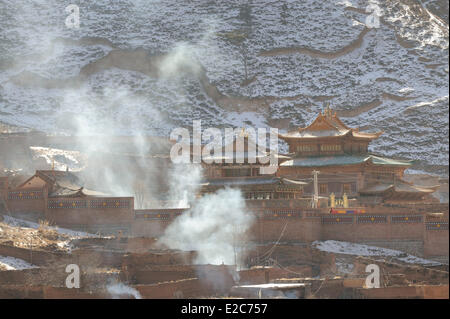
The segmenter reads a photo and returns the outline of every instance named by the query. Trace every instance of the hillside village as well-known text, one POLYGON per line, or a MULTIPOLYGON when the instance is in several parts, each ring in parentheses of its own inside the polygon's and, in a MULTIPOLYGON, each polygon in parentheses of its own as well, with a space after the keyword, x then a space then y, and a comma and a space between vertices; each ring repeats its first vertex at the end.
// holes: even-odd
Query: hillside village
MULTIPOLYGON (((102 154, 103 162, 96 161, 97 153, 82 157, 82 141, 75 138, 51 136, 37 132, 19 133, 2 133, 0 137, 0 196, 0 298, 7 298, 281 298, 448 298, 448 179, 409 175, 406 170, 414 165, 413 161, 385 157, 371 152, 370 142, 383 138, 382 132, 368 133, 348 126, 327 106, 305 127, 278 135, 288 146, 288 152, 277 154, 278 164, 273 174, 262 174, 261 168, 270 164, 251 163, 246 154, 241 162, 226 163, 225 157, 237 158, 240 145, 247 149, 254 141, 244 130, 237 134, 231 146, 232 154, 226 154, 226 147, 213 164, 201 163, 201 175, 192 189, 193 200, 187 205, 180 204, 174 196, 172 178, 182 184, 182 172, 193 168, 175 168, 167 153, 175 141, 153 137, 148 139, 151 151, 145 154, 134 153, 128 138, 112 138, 108 143, 116 151, 102 154), (103 172, 114 172, 125 185, 132 176, 128 196, 114 194, 103 172), (68 288, 66 266, 78 264, 81 274, 81 288, 68 288), (380 266, 380 288, 367 287, 367 265, 380 266), (158 189, 147 184, 147 180, 158 181, 158 189)), ((193 187, 191 180, 183 186, 193 187)))

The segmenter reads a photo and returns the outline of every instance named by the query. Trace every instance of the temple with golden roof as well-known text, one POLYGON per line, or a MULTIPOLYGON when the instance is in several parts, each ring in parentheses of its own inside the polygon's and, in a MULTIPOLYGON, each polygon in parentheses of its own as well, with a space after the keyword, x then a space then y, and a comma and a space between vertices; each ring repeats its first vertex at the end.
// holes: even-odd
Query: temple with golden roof
POLYGON ((370 142, 380 137, 383 132, 367 133, 348 126, 328 107, 307 126, 284 134, 279 134, 279 138, 287 143, 289 148, 289 154, 278 154, 278 168, 271 174, 258 174, 261 165, 248 163, 234 164, 217 163, 205 165, 207 178, 203 186, 203 192, 212 192, 221 187, 238 187, 242 189, 247 200, 259 199, 272 200, 302 199, 300 206, 310 205, 314 195, 334 207, 329 198, 344 198, 352 206, 361 206, 385 203, 405 202, 414 203, 436 200, 430 196, 438 187, 420 187, 403 180, 405 170, 413 165, 414 161, 388 158, 370 152, 369 147, 370 142))

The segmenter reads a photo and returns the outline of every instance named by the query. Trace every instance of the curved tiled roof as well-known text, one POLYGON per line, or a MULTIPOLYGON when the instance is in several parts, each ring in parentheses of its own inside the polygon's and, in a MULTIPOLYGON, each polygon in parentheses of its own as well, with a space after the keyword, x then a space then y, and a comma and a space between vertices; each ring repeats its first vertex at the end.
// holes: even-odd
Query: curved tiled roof
POLYGON ((79 177, 70 172, 66 171, 46 170, 37 170, 35 175, 43 179, 49 184, 51 192, 49 193, 49 197, 53 197, 62 196, 66 197, 87 196, 104 196, 107 194, 86 189, 83 186, 83 182, 79 178, 79 177))
POLYGON ((307 185, 308 182, 299 181, 295 180, 278 177, 272 177, 267 177, 245 178, 230 178, 210 179, 201 184, 204 186, 226 186, 259 185, 265 185, 282 184, 303 185, 307 185))
POLYGON ((350 128, 343 123, 338 117, 336 113, 332 114, 332 110, 328 107, 322 115, 321 111, 314 121, 308 126, 304 128, 300 128, 296 131, 289 132, 285 134, 279 134, 279 137, 283 139, 300 138, 311 138, 334 137, 344 136, 350 133, 354 138, 368 139, 370 140, 378 138, 383 132, 370 133, 366 132, 359 132, 359 129, 350 128))
POLYGON ((422 193, 429 194, 435 192, 439 185, 431 187, 420 187, 406 182, 402 180, 398 180, 393 183, 381 183, 372 185, 363 189, 358 192, 364 194, 378 194, 383 193, 389 191, 393 191, 397 193, 415 193, 419 194, 422 193))
POLYGON ((351 165, 363 163, 369 161, 376 165, 408 166, 412 165, 413 161, 398 160, 386 158, 381 157, 368 154, 370 155, 345 155, 325 156, 305 157, 295 158, 284 162, 279 166, 283 166, 288 167, 288 166, 299 167, 321 167, 328 166, 351 165))

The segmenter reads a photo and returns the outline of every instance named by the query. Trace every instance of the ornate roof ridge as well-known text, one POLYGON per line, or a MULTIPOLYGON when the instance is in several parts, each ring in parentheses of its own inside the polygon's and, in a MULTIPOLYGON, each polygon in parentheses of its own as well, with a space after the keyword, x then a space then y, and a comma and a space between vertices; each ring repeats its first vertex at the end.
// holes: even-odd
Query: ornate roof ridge
POLYGON ((351 133, 353 137, 367 139, 377 139, 384 131, 380 131, 375 133, 365 132, 360 132, 358 128, 350 128, 338 117, 337 112, 332 110, 328 105, 322 114, 321 110, 316 118, 306 127, 300 127, 296 130, 290 131, 284 134, 279 134, 279 138, 311 138, 344 136, 351 133), (331 131, 330 135, 325 135, 326 131, 331 131), (323 132, 322 134, 314 133, 315 132, 323 132))

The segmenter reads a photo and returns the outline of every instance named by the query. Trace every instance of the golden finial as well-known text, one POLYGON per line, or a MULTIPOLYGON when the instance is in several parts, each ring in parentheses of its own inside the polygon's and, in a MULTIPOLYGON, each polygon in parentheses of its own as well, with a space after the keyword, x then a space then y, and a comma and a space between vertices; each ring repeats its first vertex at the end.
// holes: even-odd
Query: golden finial
POLYGON ((249 136, 248 135, 248 134, 243 126, 240 134, 240 136, 245 137, 249 136))
POLYGON ((328 102, 323 103, 325 104, 324 114, 327 118, 331 119, 332 115, 332 111, 330 107, 330 103, 328 102))

